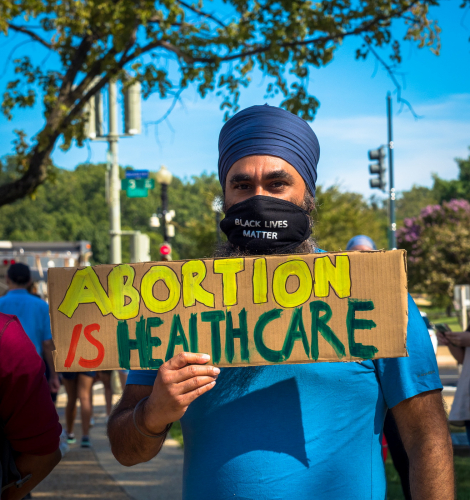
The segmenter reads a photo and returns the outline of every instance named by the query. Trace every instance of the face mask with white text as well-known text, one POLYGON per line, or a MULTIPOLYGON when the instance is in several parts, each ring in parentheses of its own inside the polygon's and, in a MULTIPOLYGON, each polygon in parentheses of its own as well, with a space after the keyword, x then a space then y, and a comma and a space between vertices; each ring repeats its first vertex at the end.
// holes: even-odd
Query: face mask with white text
POLYGON ((234 205, 227 211, 225 217, 220 223, 220 227, 227 236, 230 243, 241 250, 253 254, 259 254, 286 253, 295 248, 308 238, 311 234, 309 214, 302 208, 288 201, 269 196, 257 195, 234 205))

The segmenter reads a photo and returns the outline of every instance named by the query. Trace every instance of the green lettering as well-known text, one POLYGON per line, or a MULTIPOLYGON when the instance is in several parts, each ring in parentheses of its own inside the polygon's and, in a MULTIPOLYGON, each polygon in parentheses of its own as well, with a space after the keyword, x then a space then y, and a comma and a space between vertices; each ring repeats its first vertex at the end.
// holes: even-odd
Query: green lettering
POLYGON ((275 363, 283 362, 284 360, 283 350, 272 350, 265 345, 263 337, 264 330, 268 323, 281 317, 283 309, 276 308, 263 313, 259 318, 254 329, 254 340, 256 348, 261 356, 268 361, 275 363))
POLYGON ((168 346, 165 358, 166 362, 174 356, 175 347, 182 344, 184 353, 189 351, 187 339, 183 328, 179 314, 175 314, 173 317, 171 326, 168 346))
POLYGON ((190 316, 189 323, 189 332, 190 348, 191 352, 196 353, 198 352, 198 339, 197 318, 197 314, 193 312, 190 316))
POLYGON ((348 311, 346 320, 350 355, 353 357, 357 357, 363 359, 372 359, 379 350, 373 345, 364 345, 355 341, 355 330, 359 329, 366 330, 370 330, 376 327, 376 323, 372 320, 364 319, 357 319, 355 316, 356 311, 372 311, 375 307, 371 300, 366 301, 355 299, 348 299, 348 311))
POLYGON ((294 310, 290 321, 286 337, 284 343, 282 351, 285 360, 289 359, 293 349, 295 341, 302 340, 303 345, 305 353, 309 358, 309 346, 305 329, 303 322, 302 313, 302 306, 294 310))
POLYGON ((128 325, 126 320, 122 321, 118 321, 117 330, 118 357, 118 363, 121 368, 129 370, 130 368, 130 356, 131 350, 137 349, 137 340, 129 338, 129 330, 128 325))
POLYGON ((343 358, 346 353, 344 345, 338 338, 332 330, 327 324, 330 320, 332 316, 332 311, 330 306, 326 302, 320 301, 315 301, 310 303, 311 319, 312 322, 311 327, 311 343, 312 359, 317 360, 319 356, 318 337, 318 332, 320 332, 323 337, 333 348, 339 359, 343 358), (326 313, 320 317, 321 312, 326 313))
POLYGON ((249 362, 248 336, 247 317, 246 310, 243 308, 238 315, 239 317, 239 328, 234 328, 233 325, 232 313, 227 310, 226 321, 226 339, 225 350, 226 360, 230 363, 232 363, 234 356, 234 338, 240 338, 240 346, 241 360, 244 361, 249 362))
POLYGON ((220 362, 221 356, 220 324, 220 321, 223 321, 225 319, 225 315, 224 311, 218 310, 214 311, 206 311, 201 313, 201 320, 204 322, 211 322, 211 335, 212 357, 212 362, 215 364, 220 362))

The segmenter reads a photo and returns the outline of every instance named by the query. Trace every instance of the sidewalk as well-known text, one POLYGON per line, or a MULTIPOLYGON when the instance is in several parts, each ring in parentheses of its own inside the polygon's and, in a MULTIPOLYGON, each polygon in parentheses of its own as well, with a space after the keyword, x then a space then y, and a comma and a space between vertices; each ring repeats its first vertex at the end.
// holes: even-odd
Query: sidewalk
MULTIPOLYGON (((93 448, 86 449, 80 448, 81 430, 79 410, 75 430, 77 443, 70 446, 70 450, 54 470, 33 492, 33 498, 48 498, 100 500, 104 499, 123 500, 180 500, 182 496, 182 483, 183 451, 174 439, 167 439, 159 455, 149 462, 129 468, 121 466, 112 455, 106 435, 105 406, 102 384, 94 385, 94 398, 95 425, 91 431, 90 436, 93 448)), ((64 409, 66 401, 66 395, 60 392, 57 405, 62 424, 64 425, 64 409)))

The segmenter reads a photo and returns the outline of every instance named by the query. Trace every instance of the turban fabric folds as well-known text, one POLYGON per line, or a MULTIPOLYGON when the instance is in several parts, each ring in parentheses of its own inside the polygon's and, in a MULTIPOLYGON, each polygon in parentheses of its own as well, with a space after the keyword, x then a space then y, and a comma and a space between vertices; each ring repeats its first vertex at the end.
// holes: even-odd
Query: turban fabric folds
POLYGON ((320 154, 320 147, 317 137, 309 125, 301 118, 283 109, 266 105, 257 105, 245 109, 239 112, 226 122, 219 135, 219 160, 218 164, 219 180, 224 190, 228 172, 235 162, 244 157, 252 155, 268 155, 281 158, 294 167, 304 180, 311 192, 315 194, 317 174, 317 166, 320 154))

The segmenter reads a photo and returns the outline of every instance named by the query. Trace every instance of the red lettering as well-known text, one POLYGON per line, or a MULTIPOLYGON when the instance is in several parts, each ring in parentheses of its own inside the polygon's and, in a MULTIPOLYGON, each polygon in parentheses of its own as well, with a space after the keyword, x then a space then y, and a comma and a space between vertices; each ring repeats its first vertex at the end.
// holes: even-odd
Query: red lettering
POLYGON ((90 360, 84 359, 82 356, 79 361, 79 365, 85 368, 90 368, 88 369, 97 368, 101 364, 104 358, 105 354, 105 350, 103 344, 96 339, 96 338, 92 336, 91 332, 96 331, 100 332, 100 325, 95 323, 90 325, 86 326, 84 330, 84 335, 87 341, 97 348, 98 352, 96 358, 90 360))
POLYGON ((73 331, 70 345, 68 354, 66 359, 64 363, 64 368, 70 368, 74 360, 79 340, 82 329, 82 324, 77 324, 73 329, 73 331))

